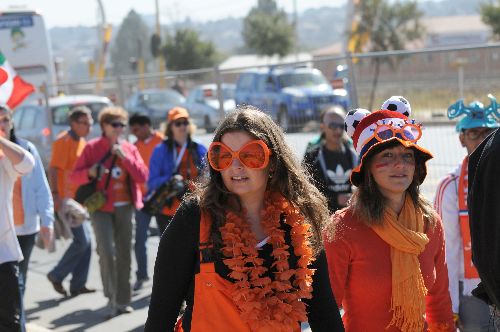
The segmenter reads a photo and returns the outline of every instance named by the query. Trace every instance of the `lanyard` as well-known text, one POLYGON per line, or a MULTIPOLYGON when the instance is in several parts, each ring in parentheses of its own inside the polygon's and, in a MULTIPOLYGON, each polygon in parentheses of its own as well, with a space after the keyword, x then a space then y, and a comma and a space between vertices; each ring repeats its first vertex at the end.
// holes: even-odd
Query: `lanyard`
POLYGON ((177 155, 177 149, 174 141, 173 157, 175 160, 175 167, 174 169, 176 172, 180 164, 184 154, 187 147, 187 140, 183 145, 180 152, 178 156, 177 155))

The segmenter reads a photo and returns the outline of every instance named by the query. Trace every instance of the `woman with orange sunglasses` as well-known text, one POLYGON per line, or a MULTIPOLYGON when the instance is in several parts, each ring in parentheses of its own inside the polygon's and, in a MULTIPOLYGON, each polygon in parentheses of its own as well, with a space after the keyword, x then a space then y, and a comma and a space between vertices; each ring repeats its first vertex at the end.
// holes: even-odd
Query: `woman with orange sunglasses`
POLYGON ((209 171, 207 177, 194 193, 183 202, 161 239, 155 269, 153 289, 145 331, 300 331, 302 322, 308 321, 313 331, 344 331, 340 315, 329 284, 325 255, 321 247, 320 231, 328 216, 326 200, 309 181, 289 146, 286 145, 283 132, 269 116, 250 106, 243 106, 226 118, 218 127, 208 151, 209 171), (184 299, 187 305, 183 315, 177 319, 184 299))

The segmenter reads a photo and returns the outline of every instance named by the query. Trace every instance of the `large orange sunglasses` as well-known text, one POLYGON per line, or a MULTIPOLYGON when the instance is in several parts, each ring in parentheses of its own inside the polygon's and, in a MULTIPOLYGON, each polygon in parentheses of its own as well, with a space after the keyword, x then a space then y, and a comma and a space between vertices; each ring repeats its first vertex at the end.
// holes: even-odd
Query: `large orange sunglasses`
POLYGON ((253 169, 264 169, 269 163, 269 158, 271 152, 265 143, 261 140, 253 140, 245 144, 239 151, 234 151, 221 142, 213 142, 210 146, 208 152, 208 159, 211 167, 218 172, 226 169, 231 166, 232 163, 235 157, 246 167, 253 169))
POLYGON ((379 141, 384 141, 389 139, 393 137, 398 137, 398 136, 404 140, 409 141, 414 143, 418 141, 422 135, 422 131, 420 126, 416 124, 408 123, 401 127, 396 127, 390 124, 378 124, 372 136, 371 136, 362 144, 364 145, 374 138, 375 138, 379 141))

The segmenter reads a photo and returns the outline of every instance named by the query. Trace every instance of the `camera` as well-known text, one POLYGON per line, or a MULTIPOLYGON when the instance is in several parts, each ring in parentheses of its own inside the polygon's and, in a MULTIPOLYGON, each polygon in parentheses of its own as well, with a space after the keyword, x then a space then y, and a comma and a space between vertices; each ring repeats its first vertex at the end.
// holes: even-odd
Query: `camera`
POLYGON ((187 187, 183 177, 179 174, 174 174, 169 181, 163 184, 156 190, 152 192, 146 197, 144 199, 144 204, 143 211, 151 215, 159 213, 164 206, 171 206, 173 202, 174 198, 182 199, 182 197, 185 193, 187 191, 187 187))
POLYGON ((180 199, 184 194, 186 191, 186 186, 184 180, 184 179, 180 174, 176 174, 171 177, 171 178, 168 183, 167 187, 168 195, 166 196, 166 200, 176 197, 180 199))

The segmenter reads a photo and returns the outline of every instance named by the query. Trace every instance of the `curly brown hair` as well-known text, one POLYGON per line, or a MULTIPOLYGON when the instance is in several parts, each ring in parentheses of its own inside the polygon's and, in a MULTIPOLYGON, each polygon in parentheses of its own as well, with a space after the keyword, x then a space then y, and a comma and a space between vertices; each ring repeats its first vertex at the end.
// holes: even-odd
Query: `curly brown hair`
MULTIPOLYGON (((274 192, 279 192, 295 206, 299 209, 305 219, 312 227, 313 236, 312 244, 316 254, 321 248, 321 233, 323 225, 329 217, 326 199, 311 182, 307 174, 301 166, 292 149, 286 144, 283 130, 274 122, 272 118, 253 106, 240 106, 223 120, 215 131, 213 142, 220 142, 223 135, 232 132, 245 132, 258 139, 263 140, 272 152, 270 159, 270 167, 273 171, 273 176, 268 180, 267 189, 274 192)), ((225 186, 220 173, 209 167, 209 172, 198 184, 192 196, 199 200, 200 207, 211 214, 212 219, 211 238, 216 246, 221 244, 219 229, 225 222, 225 215, 228 208, 237 213, 241 213, 241 203, 238 196, 230 192, 225 186)))

